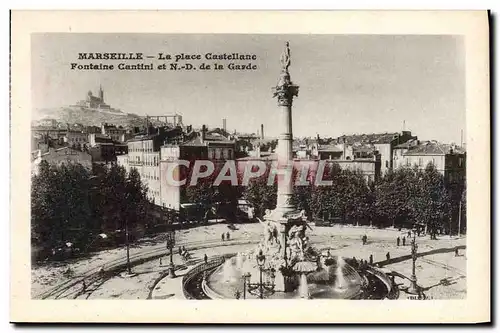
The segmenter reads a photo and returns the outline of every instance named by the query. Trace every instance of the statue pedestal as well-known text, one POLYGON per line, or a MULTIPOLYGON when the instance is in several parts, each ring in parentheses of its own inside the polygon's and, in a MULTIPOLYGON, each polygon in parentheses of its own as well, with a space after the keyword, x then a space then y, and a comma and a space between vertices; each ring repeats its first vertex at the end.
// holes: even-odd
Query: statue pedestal
POLYGON ((293 271, 290 265, 289 250, 290 244, 288 244, 288 232, 292 226, 300 225, 304 225, 305 221, 305 212, 296 210, 285 210, 275 209, 264 216, 265 222, 270 222, 276 225, 279 232, 279 240, 281 245, 280 252, 280 257, 283 261, 284 264, 281 268, 281 273, 278 279, 282 278, 282 287, 285 292, 292 292, 298 288, 298 280, 296 272, 293 271))

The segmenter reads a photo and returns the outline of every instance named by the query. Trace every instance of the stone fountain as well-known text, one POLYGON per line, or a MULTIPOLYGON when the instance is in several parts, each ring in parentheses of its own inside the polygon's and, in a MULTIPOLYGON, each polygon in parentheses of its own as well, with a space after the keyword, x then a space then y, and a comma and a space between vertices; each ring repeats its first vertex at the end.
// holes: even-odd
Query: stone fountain
POLYGON ((293 187, 291 174, 293 169, 292 132, 292 110, 293 98, 298 96, 299 87, 292 82, 289 70, 291 61, 288 41, 281 57, 281 71, 277 84, 273 89, 273 97, 277 98, 281 121, 277 125, 280 130, 277 149, 278 165, 277 169, 278 187, 276 210, 267 210, 263 220, 258 219, 263 228, 263 236, 257 247, 246 253, 239 253, 222 264, 209 269, 202 283, 203 291, 208 298, 232 298, 241 291, 247 292, 246 279, 259 277, 268 280, 273 276, 272 290, 266 294, 266 298, 298 298, 303 299, 320 298, 350 299, 363 297, 370 293, 367 289, 374 289, 370 282, 377 281, 382 294, 388 294, 391 288, 390 284, 380 284, 383 274, 368 274, 369 269, 364 270, 362 275, 341 257, 322 254, 310 244, 306 232, 309 228, 304 211, 298 211, 292 203, 293 187), (258 254, 265 256, 264 265, 258 265, 255 259, 258 254))

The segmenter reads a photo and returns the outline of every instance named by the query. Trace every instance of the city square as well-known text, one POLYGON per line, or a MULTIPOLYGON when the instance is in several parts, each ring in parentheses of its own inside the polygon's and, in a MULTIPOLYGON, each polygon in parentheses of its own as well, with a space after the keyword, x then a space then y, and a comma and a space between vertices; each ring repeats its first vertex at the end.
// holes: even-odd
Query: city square
MULTIPOLYGON (((144 239, 131 249, 132 256, 156 257, 132 268, 135 276, 123 278, 119 272, 83 289, 82 277, 103 268, 112 267, 114 261, 125 263, 124 248, 98 253, 89 258, 59 266, 42 268, 31 272, 34 285, 34 295, 42 295, 47 298, 86 299, 106 299, 110 298, 127 299, 185 299, 182 287, 182 278, 185 273, 202 262, 205 254, 211 257, 251 249, 260 239, 261 229, 258 223, 240 225, 238 230, 232 231, 224 224, 216 224, 178 232, 176 237, 179 246, 186 246, 193 257, 186 261, 174 250, 174 262, 177 267, 176 278, 171 278, 167 275, 158 280, 163 274, 169 258, 164 242, 152 239, 144 239), (52 291, 57 285, 74 281, 74 285, 52 291), (222 242, 220 234, 231 232, 231 240, 222 242), (73 272, 72 278, 65 278, 63 274, 69 267, 73 272)), ((352 226, 347 227, 313 227, 311 238, 320 248, 330 248, 333 255, 340 253, 346 257, 369 260, 369 256, 373 255, 375 262, 384 262, 388 251, 395 262, 382 266, 389 271, 395 271, 407 276, 411 275, 410 245, 396 246, 396 237, 405 235, 407 230, 381 230, 352 226), (366 234, 369 242, 363 247, 361 238, 366 234)), ((426 297, 437 299, 458 299, 466 297, 466 259, 465 238, 443 236, 436 240, 430 240, 426 237, 417 238, 423 255, 417 259, 417 270, 418 282, 424 290, 426 297), (456 247, 460 248, 458 257, 454 256, 456 247)), ((396 282, 408 287, 411 281, 398 278, 396 282)), ((400 299, 407 299, 413 295, 401 292, 400 299)))
MULTIPOLYGON (((180 114, 133 116, 137 126, 103 123, 99 126, 66 123, 66 130, 58 121, 45 118, 32 127, 34 144, 39 148, 32 153, 33 266, 32 271, 32 298, 39 299, 286 299, 398 300, 465 299, 467 294, 465 143, 460 129, 460 145, 420 139, 403 125, 402 132, 343 135, 335 138, 294 137, 294 106, 301 88, 292 78, 292 52, 288 40, 280 53, 276 85, 269 90, 269 98, 274 99, 277 118, 272 127, 278 136, 265 136, 263 123, 256 135, 228 131, 226 118, 222 119, 222 128, 209 128, 204 124, 198 129, 185 124, 180 114)), ((131 116, 105 102, 105 92, 101 84, 96 95, 89 91, 86 98, 62 110, 84 114, 89 112, 121 118, 131 116)), ((175 69, 192 70, 192 63, 177 66, 176 59, 175 69)))

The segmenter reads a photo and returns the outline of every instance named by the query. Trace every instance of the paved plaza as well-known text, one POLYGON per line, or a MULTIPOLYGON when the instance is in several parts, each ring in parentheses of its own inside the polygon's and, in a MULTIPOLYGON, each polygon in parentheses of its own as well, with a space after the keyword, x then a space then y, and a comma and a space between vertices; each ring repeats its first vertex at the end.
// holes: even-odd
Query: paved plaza
MULTIPOLYGON (((144 238, 131 248, 131 261, 139 263, 133 266, 133 276, 126 276, 120 270, 103 279, 93 282, 86 282, 85 276, 94 271, 102 269, 106 271, 125 261, 125 247, 96 253, 92 257, 71 262, 58 266, 50 265, 32 268, 33 298, 44 293, 49 296, 51 290, 62 285, 68 285, 48 297, 78 299, 183 299, 182 284, 182 276, 193 267, 202 262, 205 254, 209 257, 230 253, 244 252, 254 248, 260 239, 263 227, 258 223, 237 225, 238 230, 230 230, 226 224, 216 224, 183 230, 176 232, 177 243, 173 259, 177 267, 177 277, 172 279, 165 274, 168 262, 167 252, 161 234, 154 238, 144 238), (188 260, 182 259, 177 253, 177 246, 185 246, 192 257, 188 260), (230 241, 221 241, 221 235, 230 231, 230 241), (69 270, 71 274, 63 274, 69 270)), ((331 255, 340 255, 344 257, 368 260, 372 254, 374 263, 386 271, 394 271, 409 278, 412 269, 411 250, 409 239, 404 246, 397 246, 395 238, 407 235, 407 230, 381 229, 351 226, 317 227, 313 226, 308 234, 314 247, 318 249, 330 249, 331 255), (363 246, 361 239, 365 234, 369 240, 363 246), (388 252, 391 260, 385 260, 388 252)), ((416 271, 419 285, 423 288, 426 297, 434 299, 462 299, 466 297, 466 267, 467 259, 465 246, 466 242, 465 236, 459 239, 443 236, 431 241, 429 236, 417 237, 419 257, 416 262, 416 271), (455 256, 455 247, 459 247, 459 256, 455 256)), ((400 288, 408 287, 409 281, 403 278, 396 278, 396 283, 401 283, 400 288)), ((405 299, 409 296, 402 291, 399 298, 405 299)))

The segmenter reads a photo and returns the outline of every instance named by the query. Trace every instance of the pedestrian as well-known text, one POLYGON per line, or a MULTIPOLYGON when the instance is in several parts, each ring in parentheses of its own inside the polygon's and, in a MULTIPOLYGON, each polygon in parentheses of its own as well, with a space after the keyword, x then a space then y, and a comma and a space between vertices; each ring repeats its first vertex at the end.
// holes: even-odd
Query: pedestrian
POLYGON ((225 241, 225 235, 223 232, 221 236, 222 241, 225 241))
POLYGON ((87 287, 86 284, 85 280, 83 280, 82 283, 82 292, 85 292, 87 287))
POLYGON ((455 249, 455 257, 458 257, 459 255, 459 250, 457 246, 455 249))
POLYGON ((390 254, 391 253, 387 252, 386 257, 387 260, 390 260, 390 254))
POLYGON ((364 246, 367 242, 367 237, 365 234, 362 239, 363 243, 364 246))
POLYGON ((407 235, 409 239, 411 236, 411 231, 410 232, 409 230, 407 235))
POLYGON ((230 235, 229 230, 226 234, 226 240, 229 240, 230 239, 230 235))
POLYGON ((398 235, 397 240, 397 246, 400 246, 400 238, 398 235))
POLYGON ((179 255, 183 254, 182 253, 182 249, 181 246, 179 246, 178 251, 179 251, 179 255))
POLYGON ((403 236, 402 241, 402 245, 405 246, 406 241, 406 237, 403 236))
POLYGON ((204 254, 204 262, 207 263, 208 262, 208 258, 207 254, 204 254))
POLYGON ((352 258, 353 266, 356 267, 358 266, 358 263, 355 257, 352 258))
POLYGON ((369 261, 371 266, 372 264, 373 266, 373 254, 370 254, 369 261))

